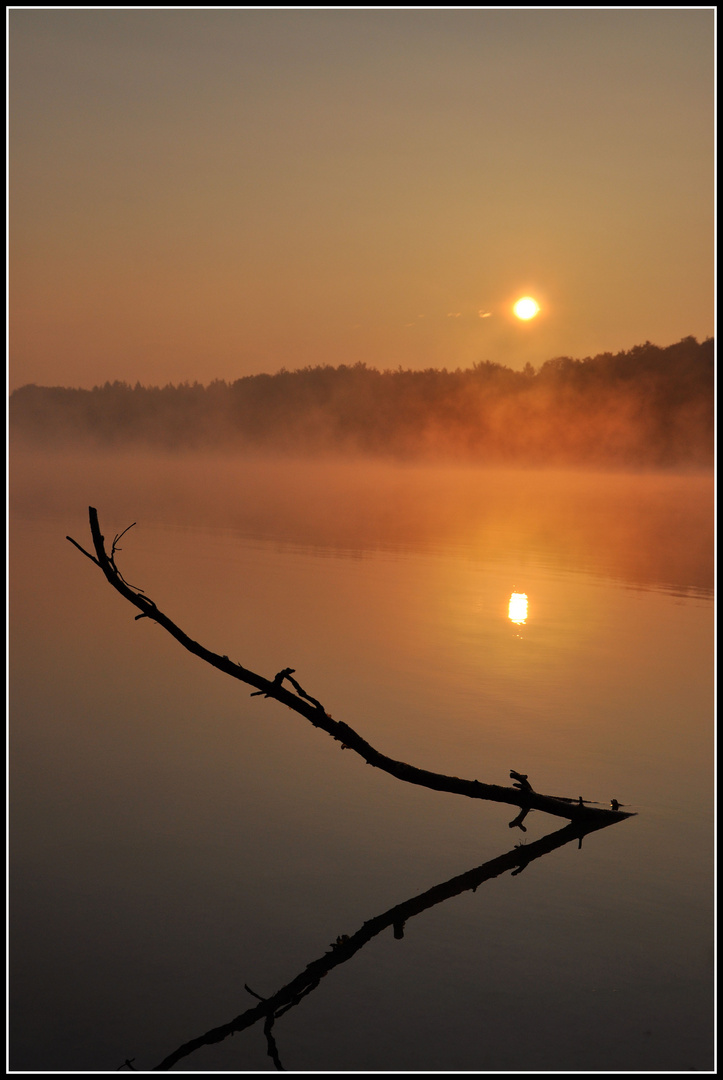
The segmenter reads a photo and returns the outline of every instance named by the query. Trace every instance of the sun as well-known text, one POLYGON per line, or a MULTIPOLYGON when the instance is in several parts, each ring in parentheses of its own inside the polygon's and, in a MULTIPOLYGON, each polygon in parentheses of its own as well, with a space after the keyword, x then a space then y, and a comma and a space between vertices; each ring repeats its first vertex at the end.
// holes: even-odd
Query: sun
POLYGON ((525 321, 532 319, 539 313, 540 309, 539 305, 531 296, 525 296, 516 301, 513 307, 513 311, 518 318, 525 321))

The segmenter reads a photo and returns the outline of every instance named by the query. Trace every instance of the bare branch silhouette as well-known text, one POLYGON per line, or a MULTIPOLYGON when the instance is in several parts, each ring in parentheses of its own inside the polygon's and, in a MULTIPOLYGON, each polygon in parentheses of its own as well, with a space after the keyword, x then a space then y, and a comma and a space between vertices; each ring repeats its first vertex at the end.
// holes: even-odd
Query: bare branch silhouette
POLYGON ((264 998, 245 984, 245 989, 260 1002, 245 1011, 228 1023, 212 1029, 180 1046, 155 1067, 153 1071, 166 1071, 200 1048, 218 1043, 230 1036, 249 1028, 263 1020, 268 1052, 277 1069, 283 1069, 271 1031, 274 1022, 316 988, 329 972, 349 960, 372 939, 391 926, 395 940, 403 939, 405 923, 425 911, 453 897, 470 890, 474 892, 480 885, 509 871, 516 877, 535 860, 577 839, 580 848, 584 836, 614 823, 616 819, 609 816, 572 823, 528 845, 516 845, 511 851, 436 886, 397 905, 366 922, 353 935, 339 935, 323 956, 309 963, 300 974, 268 998, 264 998))
POLYGON ((583 801, 542 795, 533 790, 526 775, 511 770, 510 775, 516 782, 514 786, 508 787, 448 776, 419 768, 387 757, 374 748, 346 723, 334 720, 319 701, 307 693, 292 675, 295 669, 288 667, 281 670, 270 680, 206 648, 188 636, 143 593, 126 582, 115 564, 115 544, 123 533, 116 536, 110 556, 106 551, 95 508, 89 506, 89 519, 95 558, 70 537, 66 538, 102 570, 110 585, 142 613, 135 619, 150 618, 161 626, 191 653, 228 675, 256 688, 257 694, 276 700, 326 732, 346 749, 354 750, 365 762, 403 781, 428 788, 516 806, 525 812, 510 823, 523 829, 522 818, 531 810, 538 810, 574 821, 592 821, 611 822, 631 815, 616 808, 620 805, 614 799, 609 809, 583 801), (292 693, 282 684, 290 682, 296 693, 292 693))

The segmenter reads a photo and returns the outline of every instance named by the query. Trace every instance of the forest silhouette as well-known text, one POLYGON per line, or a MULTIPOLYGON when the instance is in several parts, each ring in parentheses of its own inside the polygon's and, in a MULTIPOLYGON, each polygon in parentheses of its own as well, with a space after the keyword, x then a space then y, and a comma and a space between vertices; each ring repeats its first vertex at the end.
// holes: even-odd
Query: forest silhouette
POLYGON ((138 446, 168 450, 228 449, 236 452, 302 455, 363 455, 404 460, 442 460, 497 464, 610 467, 711 467, 714 458, 714 340, 687 337, 665 348, 647 342, 625 351, 577 359, 564 356, 549 360, 536 370, 529 364, 520 372, 486 360, 468 369, 378 370, 365 364, 309 366, 299 370, 246 376, 235 381, 156 386, 110 382, 91 390, 27 385, 11 393, 9 413, 11 435, 40 445, 138 446))

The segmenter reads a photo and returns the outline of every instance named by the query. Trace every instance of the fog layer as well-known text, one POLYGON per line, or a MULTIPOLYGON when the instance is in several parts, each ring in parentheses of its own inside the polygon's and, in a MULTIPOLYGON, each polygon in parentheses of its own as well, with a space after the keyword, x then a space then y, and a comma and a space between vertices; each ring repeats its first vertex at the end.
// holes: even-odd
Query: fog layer
POLYGON ((132 451, 15 451, 11 457, 10 511, 24 518, 40 516, 57 518, 59 541, 72 528, 87 529, 87 505, 96 505, 108 536, 135 521, 205 529, 229 529, 243 536, 356 555, 382 547, 393 550, 453 549, 472 558, 529 560, 611 576, 634 584, 710 594, 713 586, 713 481, 710 473, 612 473, 565 470, 545 470, 318 460, 295 463, 285 458, 240 459, 232 455, 208 452, 183 455, 132 451))
POLYGON ((141 446, 178 450, 222 448, 236 452, 296 455, 363 455, 393 459, 611 468, 711 466, 713 455, 714 342, 688 337, 664 349, 647 343, 614 355, 608 353, 579 360, 563 356, 547 361, 537 372, 529 365, 521 372, 487 361, 466 370, 380 371, 364 366, 314 367, 243 378, 235 382, 152 387, 114 382, 88 390, 28 385, 13 392, 10 403, 11 431, 22 440, 48 445, 141 446))

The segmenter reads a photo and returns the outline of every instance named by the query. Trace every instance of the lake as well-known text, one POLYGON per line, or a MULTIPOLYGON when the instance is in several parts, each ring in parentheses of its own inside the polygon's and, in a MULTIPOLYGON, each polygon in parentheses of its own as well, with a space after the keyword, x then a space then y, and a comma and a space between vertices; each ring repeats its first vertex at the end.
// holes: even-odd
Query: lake
POLYGON ((17 452, 10 472, 10 1068, 18 1072, 153 1070, 191 1042, 171 1067, 189 1071, 709 1071, 713 1069, 713 481, 709 475, 498 471, 361 462, 300 462, 201 457, 17 452), (383 753, 425 769, 507 786, 511 769, 527 774, 536 791, 609 805, 613 798, 635 816, 567 843, 564 820, 531 811, 520 831, 511 807, 412 786, 374 769, 298 715, 205 665, 115 593, 98 570, 65 537, 90 547, 87 506, 96 506, 107 541, 136 521, 118 545, 122 574, 198 642, 268 677, 289 666, 306 691, 383 753), (263 1020, 205 1046, 202 1040, 293 983, 271 1029, 263 1020))

